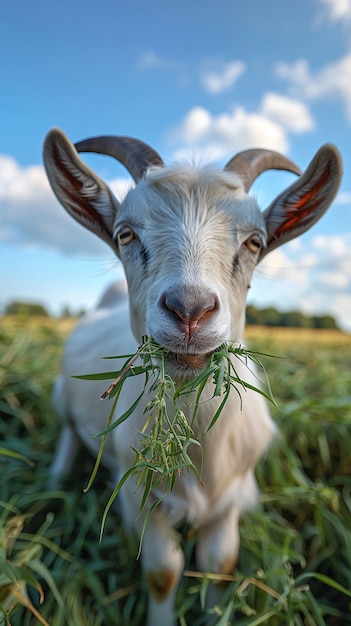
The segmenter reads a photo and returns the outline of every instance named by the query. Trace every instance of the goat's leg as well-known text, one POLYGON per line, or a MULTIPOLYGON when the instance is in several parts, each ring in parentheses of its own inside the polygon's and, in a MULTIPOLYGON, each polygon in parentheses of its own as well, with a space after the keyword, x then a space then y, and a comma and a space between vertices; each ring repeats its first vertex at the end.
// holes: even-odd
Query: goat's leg
POLYGON ((72 427, 69 423, 65 423, 62 427, 61 434, 56 448, 55 457, 50 469, 50 475, 48 483, 49 489, 55 489, 59 484, 61 478, 68 475, 72 467, 76 454, 78 446, 78 438, 72 427))
MULTIPOLYGON (((180 537, 168 520, 161 507, 156 507, 146 525, 142 541, 141 555, 142 569, 146 579, 149 592, 148 615, 147 626, 173 626, 175 622, 173 617, 175 596, 178 583, 184 568, 184 556, 180 543, 180 537)), ((134 528, 138 536, 141 536, 145 516, 140 515, 138 500, 135 496, 134 488, 126 484, 120 495, 124 523, 127 529, 134 528)))
MULTIPOLYGON (((204 526, 199 529, 198 534, 196 548, 196 556, 199 569, 204 572, 211 572, 221 574, 231 574, 235 568, 238 558, 240 542, 239 531, 239 513, 236 507, 232 506, 219 518, 204 526)), ((208 608, 212 607, 220 601, 223 591, 223 583, 210 586, 207 595, 206 604, 208 608)))
POLYGON ((184 567, 184 556, 180 544, 180 538, 161 511, 156 510, 147 523, 142 546, 142 564, 149 590, 148 626, 170 626, 174 624, 173 616, 174 608, 174 601, 178 583, 184 567))

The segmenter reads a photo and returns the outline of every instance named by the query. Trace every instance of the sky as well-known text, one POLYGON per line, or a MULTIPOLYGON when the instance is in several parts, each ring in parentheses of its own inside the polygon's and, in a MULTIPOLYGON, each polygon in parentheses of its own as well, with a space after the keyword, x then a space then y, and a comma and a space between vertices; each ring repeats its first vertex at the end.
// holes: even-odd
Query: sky
MULTIPOLYGON (((46 133, 53 127, 62 128, 72 141, 99 134, 129 135, 149 143, 167 163, 192 160, 223 166, 237 151, 254 147, 270 148, 285 153, 304 170, 320 146, 329 142, 335 144, 343 157, 344 175, 340 191, 326 215, 309 232, 271 253, 257 268, 248 301, 258 307, 274 306, 282 311, 299 309, 309 314, 332 314, 340 326, 351 333, 351 175, 351 14, 351 0, 222 0, 59 0, 12 0, 1 5, 0 30, 0 311, 13 300, 41 303, 56 316, 67 306, 74 312, 94 306, 108 284, 123 274, 119 263, 108 246, 73 221, 55 199, 47 181, 42 164, 42 146, 46 133)), ((127 171, 109 157, 83 155, 87 163, 109 183, 119 199, 131 185, 127 171)), ((268 172, 259 177, 252 190, 263 210, 294 179, 289 173, 268 172)))

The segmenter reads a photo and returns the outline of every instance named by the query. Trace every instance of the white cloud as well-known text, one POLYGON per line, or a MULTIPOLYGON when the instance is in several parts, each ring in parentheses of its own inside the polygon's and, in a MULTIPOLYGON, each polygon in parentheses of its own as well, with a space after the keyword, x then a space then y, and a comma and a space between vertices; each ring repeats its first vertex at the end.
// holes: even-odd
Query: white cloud
POLYGON ((340 191, 337 195, 335 200, 334 201, 335 204, 344 205, 351 205, 351 192, 345 191, 340 191))
POLYGON ((183 121, 173 135, 178 137, 178 130, 180 140, 186 143, 190 143, 200 141, 210 132, 212 124, 212 116, 207 110, 201 107, 195 107, 187 114, 183 121))
MULTIPOLYGON (((47 180, 43 166, 22 167, 12 158, 8 156, 0 156, 0 241, 29 248, 42 247, 62 252, 69 255, 89 257, 98 255, 107 257, 108 247, 97 237, 78 224, 68 215, 55 198, 47 180)), ((130 186, 128 181, 118 179, 111 182, 111 186, 120 199, 130 186)))
POLYGON ((120 203, 122 201, 128 192, 134 185, 133 181, 126 179, 119 178, 107 181, 106 181, 111 190, 120 203))
POLYGON ((254 147, 259 147, 271 149, 285 153, 289 150, 288 132, 298 133, 307 132, 313 128, 314 122, 307 107, 297 100, 271 93, 267 93, 263 98, 262 103, 257 112, 249 112, 240 106, 236 107, 231 111, 213 115, 206 109, 202 107, 196 107, 190 110, 177 127, 170 132, 170 139, 173 144, 182 144, 174 158, 189 156, 188 151, 200 150, 205 153, 209 160, 218 160, 232 155, 233 145, 237 151, 254 147))
POLYGON ((324 236, 318 235, 294 241, 268 255, 259 267, 256 278, 253 282, 253 302, 259 306, 273 305, 282 310, 299 309, 309 314, 332 314, 346 330, 351 331, 351 232, 343 235, 324 236), (269 280, 269 289, 267 289, 267 280, 269 280), (299 240, 299 245, 294 244, 299 240))
POLYGON ((270 92, 264 95, 260 110, 262 114, 269 119, 281 125, 288 130, 297 133, 303 133, 312 130, 315 126, 314 121, 307 107, 303 102, 275 93, 270 92))
POLYGON ((246 67, 244 62, 237 60, 226 62, 217 58, 207 59, 193 68, 186 64, 180 61, 162 56, 151 50, 147 50, 138 57, 136 64, 136 70, 140 72, 151 71, 167 71, 177 75, 177 81, 179 86, 183 86, 189 83, 190 80, 195 81, 200 80, 200 83, 207 92, 214 94, 219 94, 231 88, 245 71, 246 67))
POLYGON ((213 94, 219 94, 231 88, 245 71, 246 65, 241 61, 238 60, 220 64, 220 66, 213 70, 209 69, 204 70, 202 74, 201 81, 202 85, 205 89, 207 91, 213 94))
POLYGON ((187 153, 184 147, 189 150, 199 149, 210 160, 218 160, 224 157, 231 156, 234 145, 236 151, 253 147, 261 147, 274 149, 285 153, 289 147, 285 130, 280 126, 259 113, 249 113, 242 107, 236 107, 231 113, 223 113, 216 116, 210 114, 205 108, 197 107, 188 112, 182 122, 170 133, 171 141, 183 144, 180 153, 176 153, 176 158, 187 153))
POLYGON ((342 22, 348 22, 351 18, 351 0, 319 0, 319 4, 322 6, 323 12, 323 16, 329 20, 333 23, 342 22))
POLYGON ((157 54, 151 50, 146 51, 138 58, 136 66, 137 70, 141 71, 152 70, 179 70, 183 69, 182 65, 177 61, 161 56, 157 54))
POLYGON ((17 202, 24 198, 31 201, 36 199, 38 193, 40 194, 45 186, 45 177, 42 166, 31 166, 21 169, 14 158, 8 156, 0 156, 0 199, 10 197, 17 202))
POLYGON ((320 71, 313 72, 310 68, 309 64, 305 59, 301 59, 289 64, 284 62, 276 63, 276 72, 279 77, 286 80, 290 83, 293 93, 299 94, 299 98, 317 100, 326 98, 339 99, 344 105, 348 117, 351 122, 351 53, 349 53, 337 61, 327 63, 320 71))

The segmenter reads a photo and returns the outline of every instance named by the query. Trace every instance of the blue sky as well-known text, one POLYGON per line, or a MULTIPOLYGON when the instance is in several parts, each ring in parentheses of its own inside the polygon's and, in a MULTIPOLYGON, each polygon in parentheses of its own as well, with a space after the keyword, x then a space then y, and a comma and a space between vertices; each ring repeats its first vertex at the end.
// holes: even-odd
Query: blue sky
MULTIPOLYGON (((45 135, 51 127, 61 127, 73 141, 96 134, 119 134, 137 137, 152 145, 167 162, 191 158, 221 166, 238 151, 249 147, 267 147, 284 152, 304 168, 322 143, 333 142, 342 154, 345 173, 340 193, 324 218, 309 233, 270 254, 256 272, 249 301, 258 306, 272 305, 284 310, 298 308, 310 313, 332 313, 343 327, 351 332, 351 180, 350 173, 351 97, 351 0, 246 0, 242 2, 231 0, 127 0, 62 0, 58 2, 15 0, 2 6, 0 25, 0 83, 1 87, 0 164, 0 308, 15 299, 42 303, 57 315, 66 304, 74 311, 94 305, 107 284, 122 272, 108 247, 73 221, 53 198, 43 171, 41 153, 45 135)), ((109 158, 89 156, 86 160, 121 195, 130 184, 125 170, 109 158)), ((268 173, 260 177, 252 190, 263 208, 293 179, 285 173, 268 173)))

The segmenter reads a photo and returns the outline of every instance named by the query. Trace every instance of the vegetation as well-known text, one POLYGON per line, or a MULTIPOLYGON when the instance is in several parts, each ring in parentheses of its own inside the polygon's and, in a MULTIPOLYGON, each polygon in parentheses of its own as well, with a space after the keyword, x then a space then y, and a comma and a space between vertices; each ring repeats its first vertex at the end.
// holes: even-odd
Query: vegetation
POLYGON ((338 329, 338 327, 334 318, 330 315, 310 316, 298 311, 293 311, 283 312, 271 307, 259 309, 252 305, 247 306, 247 314, 246 316, 248 324, 254 324, 270 326, 297 327, 312 328, 338 329))
MULTIPOLYGON (((256 510, 246 513, 241 524, 242 542, 238 569, 229 577, 223 604, 215 609, 218 626, 234 623, 240 626, 272 625, 277 626, 346 625, 351 621, 351 337, 338 331, 273 329, 252 326, 247 333, 251 349, 278 356, 264 359, 275 398, 282 412, 272 410, 282 435, 258 468, 257 476, 262 492, 261 504, 256 510)), ((57 626, 141 625, 145 623, 146 593, 136 560, 137 548, 126 536, 116 510, 111 509, 107 517, 102 543, 99 539, 103 511, 111 494, 108 474, 100 467, 92 489, 83 493, 95 461, 83 450, 62 490, 45 492, 48 471, 59 430, 50 407, 49 396, 52 383, 58 372, 63 339, 69 330, 69 322, 34 318, 23 327, 12 317, 2 320, 0 362, 0 458, 3 462, 0 477, 0 625, 31 626, 42 623, 57 626)), ((203 605, 209 578, 195 571, 193 535, 185 527, 181 531, 186 541, 186 571, 178 593, 178 617, 183 625, 201 626, 205 621, 203 605)))
POLYGON ((18 315, 26 317, 31 316, 49 316, 48 312, 45 307, 41 304, 37 303, 30 303, 18 301, 14 301, 6 305, 5 310, 5 315, 18 315))

